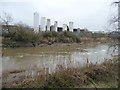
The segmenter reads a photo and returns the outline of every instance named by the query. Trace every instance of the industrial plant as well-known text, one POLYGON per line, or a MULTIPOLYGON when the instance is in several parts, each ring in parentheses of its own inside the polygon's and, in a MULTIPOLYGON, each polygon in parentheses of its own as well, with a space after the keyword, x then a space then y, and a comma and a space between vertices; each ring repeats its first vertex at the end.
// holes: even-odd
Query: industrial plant
POLYGON ((46 19, 46 17, 41 17, 41 20, 39 20, 39 13, 38 12, 34 12, 34 32, 36 32, 37 33, 41 31, 56 31, 56 32, 60 32, 60 31, 71 31, 71 32, 78 31, 79 32, 78 30, 81 30, 78 28, 78 29, 74 29, 74 23, 72 21, 69 22, 69 25, 66 24, 63 24, 63 26, 61 27, 58 26, 58 21, 54 21, 54 24, 53 25, 51 25, 51 19, 46 19), (41 21, 39 22, 39 21, 41 21), (39 24, 40 23, 40 24, 39 24))

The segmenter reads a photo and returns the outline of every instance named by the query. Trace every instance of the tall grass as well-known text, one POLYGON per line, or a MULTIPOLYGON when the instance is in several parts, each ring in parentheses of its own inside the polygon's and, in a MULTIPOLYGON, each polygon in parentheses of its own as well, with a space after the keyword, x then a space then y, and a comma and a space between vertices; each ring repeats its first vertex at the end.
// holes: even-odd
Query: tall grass
POLYGON ((31 88, 29 87, 42 88, 59 88, 64 87, 64 88, 68 87, 75 88, 83 88, 87 87, 92 88, 90 87, 97 88, 101 88, 99 87, 106 88, 110 88, 112 87, 117 88, 118 86, 118 59, 116 56, 114 59, 110 60, 105 60, 102 64, 98 64, 86 63, 88 64, 80 68, 78 67, 75 68, 71 67, 73 68, 67 67, 69 68, 64 68, 64 66, 58 66, 57 70, 56 72, 51 74, 47 73, 43 76, 40 76, 33 80, 28 81, 28 82, 26 81, 18 85, 14 86, 15 87, 27 87, 31 88))

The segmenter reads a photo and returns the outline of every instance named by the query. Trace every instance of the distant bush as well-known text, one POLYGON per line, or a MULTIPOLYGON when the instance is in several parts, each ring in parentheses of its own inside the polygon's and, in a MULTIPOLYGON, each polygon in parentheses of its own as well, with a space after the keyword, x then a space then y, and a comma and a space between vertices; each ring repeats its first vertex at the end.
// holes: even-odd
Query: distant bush
POLYGON ((75 33, 67 31, 63 32, 62 32, 60 36, 61 36, 60 39, 61 40, 64 42, 74 42, 79 43, 80 41, 80 37, 75 34, 75 33))
POLYGON ((42 34, 44 38, 48 37, 52 37, 52 32, 48 31, 50 32, 42 32, 42 34))
POLYGON ((34 46, 36 46, 42 43, 50 44, 55 43, 60 43, 58 42, 63 43, 75 43, 73 42, 78 43, 80 42, 80 37, 74 33, 72 32, 66 31, 62 32, 48 31, 43 32, 35 33, 31 28, 20 25, 18 26, 17 26, 13 29, 11 29, 11 32, 14 33, 7 36, 7 37, 4 35, 5 38, 9 38, 10 36, 11 41, 19 42, 30 43, 34 46))
POLYGON ((31 38, 32 34, 32 31, 26 30, 18 30, 12 39, 16 41, 18 41, 29 42, 30 41, 32 37, 31 38))
POLYGON ((59 35, 59 33, 54 31, 45 31, 47 32, 42 32, 42 34, 44 38, 49 37, 58 37, 59 35))
POLYGON ((35 31, 29 30, 18 30, 15 34, 13 38, 12 39, 12 40, 17 41, 28 43, 32 43, 33 45, 34 46, 35 46, 41 42, 42 38, 42 34, 38 33, 33 32, 35 31))
POLYGON ((79 37, 75 34, 72 32, 67 31, 63 32, 60 32, 50 31, 48 32, 42 32, 43 37, 48 39, 48 41, 60 42, 65 43, 75 42, 79 43, 80 41, 80 37, 79 37))
POLYGON ((72 32, 68 31, 64 31, 62 34, 66 37, 72 38, 71 37, 73 38, 77 36, 72 32))

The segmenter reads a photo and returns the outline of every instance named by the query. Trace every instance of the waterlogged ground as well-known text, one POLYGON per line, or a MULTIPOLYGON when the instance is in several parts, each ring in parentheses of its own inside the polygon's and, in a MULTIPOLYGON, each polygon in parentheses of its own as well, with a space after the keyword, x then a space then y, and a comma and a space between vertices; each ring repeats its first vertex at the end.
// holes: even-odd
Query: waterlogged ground
POLYGON ((27 79, 36 77, 41 75, 45 75, 49 73, 54 73, 57 69, 58 66, 62 66, 66 68, 69 67, 80 67, 84 65, 86 65, 86 63, 101 63, 106 59, 111 59, 112 57, 112 55, 116 55, 117 53, 117 51, 113 52, 114 48, 113 47, 109 49, 109 45, 105 44, 93 45, 88 45, 90 44, 84 45, 74 44, 70 45, 66 44, 68 45, 56 45, 44 47, 30 48, 3 48, 3 56, 1 57, 2 62, 3 80, 3 85, 9 83, 14 83, 22 81, 27 79))

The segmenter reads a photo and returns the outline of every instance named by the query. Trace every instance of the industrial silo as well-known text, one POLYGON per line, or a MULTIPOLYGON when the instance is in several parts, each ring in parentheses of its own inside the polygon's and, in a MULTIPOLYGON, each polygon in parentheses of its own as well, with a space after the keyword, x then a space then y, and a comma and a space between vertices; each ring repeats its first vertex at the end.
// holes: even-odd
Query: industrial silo
POLYGON ((55 25, 51 25, 50 27, 50 31, 55 31, 55 25))
POLYGON ((46 31, 46 18, 45 17, 41 17, 41 21, 40 30, 42 31, 46 31))
POLYGON ((63 30, 61 31, 67 31, 67 24, 63 24, 63 30))
POLYGON ((36 12, 34 14, 34 32, 38 33, 39 31, 39 14, 40 13, 36 12))
POLYGON ((73 22, 69 22, 69 31, 73 32, 73 22))
POLYGON ((55 30, 53 30, 57 32, 58 22, 56 20, 54 23, 55 30))
POLYGON ((47 19, 47 31, 50 31, 50 27, 51 23, 50 19, 47 19))

